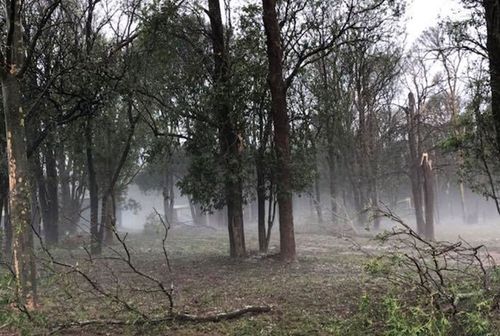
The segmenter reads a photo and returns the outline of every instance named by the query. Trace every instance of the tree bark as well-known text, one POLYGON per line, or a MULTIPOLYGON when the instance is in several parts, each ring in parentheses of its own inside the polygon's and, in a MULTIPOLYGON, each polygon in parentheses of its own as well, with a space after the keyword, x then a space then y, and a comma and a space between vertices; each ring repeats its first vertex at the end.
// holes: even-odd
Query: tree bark
POLYGON ((209 13, 211 26, 214 62, 214 70, 216 97, 214 105, 219 121, 220 147, 224 158, 226 201, 230 247, 230 256, 236 258, 242 257, 246 256, 246 252, 243 219, 243 202, 241 174, 241 157, 243 147, 241 137, 237 129, 235 119, 231 110, 229 92, 229 83, 230 79, 227 48, 224 37, 224 30, 219 0, 209 0, 209 13))
POLYGON ((263 164, 263 158, 259 157, 256 161, 257 185, 257 193, 258 215, 258 234, 259 248, 259 252, 263 253, 267 252, 266 245, 266 203, 265 201, 266 197, 265 174, 263 164))
MULTIPOLYGON (((34 271, 33 234, 31 227, 31 213, 29 175, 29 170, 24 122, 25 118, 21 104, 21 90, 19 80, 10 73, 5 73, 1 78, 6 130, 8 167, 9 175, 9 195, 10 219, 13 226, 13 256, 16 279, 17 296, 19 304, 32 306, 36 304, 36 285, 32 280, 37 276, 31 273, 34 271)), ((19 22, 14 22, 15 25, 21 25, 19 17, 19 22)))
POLYGON ((280 27, 276 10, 276 0, 263 0, 263 19, 266 37, 267 51, 269 66, 269 75, 268 80, 271 93, 271 111, 274 127, 274 140, 278 166, 277 172, 278 192, 279 223, 280 227, 280 249, 281 257, 286 261, 292 261, 296 259, 296 251, 294 230, 291 175, 290 158, 289 129, 289 119, 287 108, 286 92, 282 66, 283 56, 281 41, 280 27))
POLYGON ((492 102, 491 106, 493 115, 496 133, 496 140, 497 148, 500 152, 500 0, 483 0, 483 4, 485 15, 487 30, 487 47, 489 62, 490 81, 492 97, 492 102))
POLYGON ((9 204, 8 194, 3 201, 2 205, 1 205, 4 209, 4 218, 3 222, 4 228, 4 242, 3 251, 4 257, 7 261, 11 259, 12 249, 12 244, 13 236, 12 227, 10 219, 9 208, 8 210, 9 204))

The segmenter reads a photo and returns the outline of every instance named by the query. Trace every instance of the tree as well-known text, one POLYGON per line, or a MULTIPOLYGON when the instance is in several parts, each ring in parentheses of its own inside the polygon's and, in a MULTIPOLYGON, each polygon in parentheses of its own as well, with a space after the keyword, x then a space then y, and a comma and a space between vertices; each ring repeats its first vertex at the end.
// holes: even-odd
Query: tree
POLYGON ((277 172, 278 188, 278 199, 280 234, 280 247, 281 257, 286 261, 293 261, 296 257, 296 251, 293 218, 292 190, 291 179, 289 131, 289 121, 287 109, 286 91, 282 65, 283 55, 283 49, 281 43, 280 27, 276 10, 276 0, 263 0, 263 18, 266 35, 266 39, 269 69, 269 75, 268 80, 271 93, 271 111, 274 127, 274 139, 278 168, 277 172))
POLYGON ((230 79, 228 53, 222 20, 221 10, 219 0, 209 0, 209 15, 211 26, 211 34, 213 50, 214 64, 214 82, 215 80, 214 110, 217 115, 219 127, 219 138, 221 154, 224 159, 226 201, 230 249, 230 253, 231 257, 244 257, 246 253, 243 222, 243 206, 242 183, 240 175, 241 167, 241 157, 243 149, 242 138, 236 127, 235 118, 236 120, 235 111, 231 111, 229 90, 230 79))
MULTIPOLYGON (((30 65, 33 49, 37 41, 37 34, 29 43, 29 48, 25 48, 24 33, 22 23, 24 19, 23 4, 22 0, 11 0, 4 3, 7 22, 7 40, 1 58, 3 64, 0 71, 0 80, 2 88, 6 137, 7 141, 7 154, 9 177, 9 194, 10 220, 13 226, 14 237, 13 242, 13 261, 16 278, 17 298, 20 305, 33 307, 36 303, 36 269, 33 248, 33 234, 31 226, 31 192, 25 128, 25 115, 23 109, 21 83, 24 74, 30 65)), ((60 1, 54 1, 49 4, 44 13, 37 33, 40 34, 46 21, 57 7, 60 1)))

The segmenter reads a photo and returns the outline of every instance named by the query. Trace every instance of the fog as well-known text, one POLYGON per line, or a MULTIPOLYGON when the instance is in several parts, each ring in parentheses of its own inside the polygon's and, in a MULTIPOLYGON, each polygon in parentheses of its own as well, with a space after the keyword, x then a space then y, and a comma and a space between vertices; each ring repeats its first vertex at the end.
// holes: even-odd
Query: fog
MULTIPOLYGON (((454 240, 459 238, 475 240, 500 239, 500 219, 496 207, 495 202, 475 193, 468 188, 464 188, 464 209, 459 185, 450 185, 446 190, 436 193, 435 228, 437 239, 454 240)), ((340 200, 338 213, 332 214, 330 207, 327 193, 321 192, 321 213, 323 220, 319 221, 315 198, 309 194, 294 194, 294 221, 297 233, 306 232, 351 235, 374 235, 380 231, 374 230, 370 217, 364 224, 359 222, 360 215, 356 213, 353 206, 346 200, 340 200), (336 218, 338 224, 334 224, 332 218, 336 218)), ((147 224, 157 221, 157 215, 154 209, 164 216, 163 194, 160 190, 143 191, 135 184, 130 184, 117 211, 117 223, 119 232, 141 233, 145 231, 147 224)), ((198 228, 207 227, 219 230, 226 230, 227 222, 226 208, 208 213, 204 213, 201 223, 195 224, 190 210, 189 200, 176 187, 175 194, 175 221, 171 222, 172 227, 190 227, 194 229, 198 228)), ((394 201, 380 204, 381 208, 389 210, 415 228, 415 215, 411 197, 407 194, 400 194, 394 201)), ((245 205, 244 210, 245 231, 248 236, 256 236, 257 224, 257 205, 254 199, 245 205)), ((79 226, 82 231, 88 231, 88 210, 83 210, 79 226)), ((394 227, 395 223, 384 219, 380 230, 389 230, 394 227)), ((273 228, 273 236, 278 233, 278 223, 273 228)), ((276 209, 275 223, 277 223, 279 214, 276 209)))

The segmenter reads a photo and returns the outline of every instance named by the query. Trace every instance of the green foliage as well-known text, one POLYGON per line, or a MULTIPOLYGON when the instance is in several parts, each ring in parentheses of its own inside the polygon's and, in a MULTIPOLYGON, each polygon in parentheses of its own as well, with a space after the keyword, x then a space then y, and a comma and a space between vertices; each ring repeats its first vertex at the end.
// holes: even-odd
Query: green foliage
POLYGON ((492 325, 487 314, 477 305, 477 311, 464 313, 457 316, 452 316, 416 302, 409 302, 402 297, 398 298, 392 295, 380 298, 370 296, 365 294, 360 300, 356 313, 348 319, 337 324, 335 335, 357 335, 410 336, 453 336, 457 335, 480 336, 493 335, 492 325))
POLYGON ((15 288, 14 277, 9 273, 0 273, 0 330, 4 329, 7 330, 17 330, 24 335, 28 334, 30 327, 28 317, 15 307, 16 300, 15 295, 15 288))

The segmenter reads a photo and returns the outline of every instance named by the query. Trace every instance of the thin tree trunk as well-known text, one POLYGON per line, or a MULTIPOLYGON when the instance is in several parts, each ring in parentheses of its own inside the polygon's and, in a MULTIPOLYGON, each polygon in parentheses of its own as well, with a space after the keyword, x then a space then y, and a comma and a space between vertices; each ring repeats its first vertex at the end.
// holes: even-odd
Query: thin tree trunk
MULTIPOLYGON (((315 208, 318 221, 320 224, 323 223, 323 219, 321 201, 321 187, 320 189, 321 178, 319 172, 320 170, 318 166, 318 171, 315 177, 314 186, 314 195, 313 199, 314 205, 315 208)), ((319 163, 316 164, 319 166, 319 163)))
MULTIPOLYGON (((50 245, 55 243, 51 238, 51 233, 49 212, 48 207, 47 200, 46 183, 44 175, 39 152, 37 150, 31 155, 30 160, 31 166, 34 173, 35 180, 38 192, 38 198, 36 199, 39 203, 40 207, 41 216, 43 224, 43 231, 46 243, 50 245)), ((33 192, 36 192, 35 188, 33 188, 33 192)))
POLYGON ((224 158, 226 199, 228 227, 230 246, 230 256, 237 258, 246 256, 246 252, 243 219, 243 200, 242 183, 240 175, 241 171, 242 140, 231 112, 229 92, 229 69, 227 48, 224 37, 224 30, 219 0, 209 0, 209 12, 212 36, 214 63, 214 70, 216 97, 214 103, 216 112, 218 116, 220 125, 219 133, 220 143, 222 154, 224 158))
POLYGON ((336 178, 337 176, 335 168, 335 164, 336 156, 335 149, 333 145, 333 140, 328 139, 328 161, 329 183, 330 200, 331 220, 334 225, 338 222, 337 217, 338 213, 337 198, 337 183, 336 178))
POLYGON ((104 239, 109 230, 109 196, 105 195, 101 198, 101 219, 99 227, 98 239, 100 247, 100 250, 102 250, 102 245, 104 241, 104 239))
POLYGON ((69 234, 76 232, 76 223, 72 222, 73 216, 73 204, 71 196, 70 179, 69 171, 68 171, 66 163, 66 156, 64 150, 64 145, 62 141, 59 141, 56 150, 57 162, 57 166, 59 173, 60 194, 61 198, 61 210, 60 223, 61 229, 69 234))
POLYGON ((276 213, 276 208, 277 202, 275 194, 275 189, 273 185, 273 181, 271 181, 270 190, 269 188, 270 192, 268 203, 268 223, 266 237, 265 248, 265 252, 267 252, 269 248, 270 241, 272 232, 272 227, 273 229, 276 213))
POLYGON ((99 201, 97 179, 94 164, 93 150, 92 129, 92 120, 90 116, 86 124, 85 130, 86 152, 86 160, 88 180, 88 185, 90 201, 90 224, 91 246, 91 254, 100 254, 101 250, 101 242, 99 238, 99 226, 98 219, 99 201))
POLYGON ((289 128, 289 119, 287 109, 286 92, 282 69, 283 55, 281 41, 280 28, 276 8, 276 0, 263 0, 263 19, 266 36, 267 50, 269 65, 269 75, 268 79, 272 98, 271 111, 274 127, 274 141, 278 164, 277 171, 278 193, 278 200, 280 231, 280 249, 281 257, 286 261, 292 261, 296 259, 296 253, 293 214, 292 192, 290 159, 289 128))
POLYGON ((425 237, 430 240, 434 240, 434 183, 432 167, 432 161, 428 158, 428 154, 424 152, 422 159, 422 167, 424 182, 424 189, 425 211, 425 237))
POLYGON ((258 158, 256 161, 257 179, 257 193, 258 215, 258 230, 259 250, 262 254, 266 252, 266 218, 265 199, 266 191, 265 180, 265 176, 262 158, 258 158))
POLYGON ((169 202, 168 207, 169 205, 169 211, 171 215, 171 219, 172 223, 176 223, 178 221, 177 214, 175 211, 175 186, 174 175, 172 171, 171 171, 168 177, 169 181, 169 202))
POLYGON ((50 243, 57 243, 59 240, 59 209, 58 186, 58 177, 55 153, 53 148, 54 146, 53 136, 48 136, 45 153, 46 169, 46 180, 47 202, 49 222, 46 225, 50 238, 50 243))
POLYGON ((162 189, 164 213, 166 219, 168 223, 173 224, 177 221, 174 211, 175 202, 174 187, 174 176, 170 166, 166 164, 165 170, 163 176, 163 184, 162 189))

